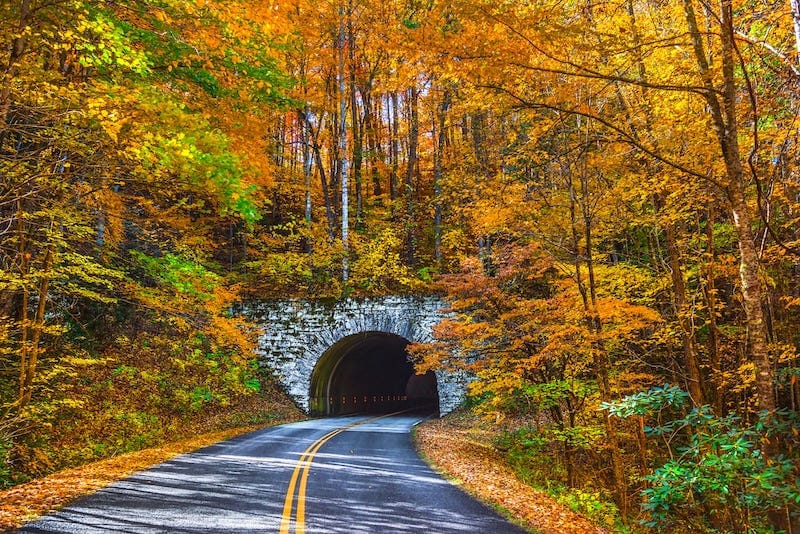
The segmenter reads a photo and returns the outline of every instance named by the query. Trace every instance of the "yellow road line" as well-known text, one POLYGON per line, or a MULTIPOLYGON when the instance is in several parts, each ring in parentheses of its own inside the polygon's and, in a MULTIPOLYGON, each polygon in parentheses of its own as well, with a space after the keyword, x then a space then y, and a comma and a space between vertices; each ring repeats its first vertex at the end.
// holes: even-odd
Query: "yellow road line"
POLYGON ((355 426, 379 419, 375 418, 355 423, 329 432, 311 444, 301 455, 293 472, 285 498, 280 530, 280 534, 289 534, 291 523, 292 509, 295 498, 295 490, 298 479, 303 474, 297 497, 297 508, 295 526, 295 534, 301 534, 305 532, 304 524, 305 504, 305 493, 307 485, 307 480, 312 460, 317 451, 329 440, 340 433, 355 426))
POLYGON ((306 459, 306 463, 303 467, 300 483, 297 496, 297 506, 295 516, 295 530, 296 534, 305 534, 305 496, 310 469, 314 456, 325 443, 340 433, 344 432, 349 426, 332 434, 320 441, 316 447, 310 452, 306 459))
POLYGON ((280 527, 280 534, 289 534, 292 521, 292 512, 298 479, 301 479, 296 498, 297 502, 295 516, 295 534, 305 534, 305 497, 308 478, 313 458, 323 445, 337 435, 357 426, 372 422, 380 419, 405 412, 410 410, 403 410, 392 413, 353 423, 329 432, 311 444, 301 455, 293 471, 289 484, 284 502, 283 512, 280 527))
POLYGON ((288 486, 284 504, 280 530, 280 534, 288 534, 290 530, 291 519, 295 490, 298 478, 305 467, 310 465, 310 458, 309 454, 314 450, 314 454, 321 444, 344 430, 341 428, 330 432, 312 443, 301 455, 294 469, 288 486))

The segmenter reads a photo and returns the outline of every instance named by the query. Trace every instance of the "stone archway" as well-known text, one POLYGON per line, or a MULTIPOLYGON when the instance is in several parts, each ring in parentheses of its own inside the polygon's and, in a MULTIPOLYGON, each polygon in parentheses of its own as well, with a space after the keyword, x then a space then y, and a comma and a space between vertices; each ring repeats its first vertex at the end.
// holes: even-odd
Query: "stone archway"
MULTIPOLYGON (((432 340, 432 329, 445 315, 440 311, 447 305, 437 297, 386 296, 378 298, 337 300, 333 301, 296 299, 268 301, 253 301, 243 304, 241 312, 264 327, 259 340, 259 351, 262 364, 270 368, 297 404, 308 413, 319 414, 319 405, 312 409, 311 393, 313 372, 322 358, 325 367, 325 354, 335 346, 340 350, 359 336, 374 334, 393 336, 412 342, 426 342, 432 340)), ((460 374, 436 372, 435 379, 440 414, 449 413, 463 401, 467 378, 460 374)), ((315 399, 319 396, 321 386, 315 385, 315 399)))

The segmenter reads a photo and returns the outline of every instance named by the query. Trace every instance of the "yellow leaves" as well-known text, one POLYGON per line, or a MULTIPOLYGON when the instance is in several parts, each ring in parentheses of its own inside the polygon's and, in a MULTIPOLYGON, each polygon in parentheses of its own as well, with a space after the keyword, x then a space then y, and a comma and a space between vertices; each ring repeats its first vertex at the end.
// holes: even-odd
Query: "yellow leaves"
POLYGON ((379 234, 371 239, 363 241, 354 241, 352 245, 356 256, 351 267, 351 273, 357 289, 367 294, 384 293, 388 291, 405 292, 412 292, 422 287, 422 283, 400 257, 403 242, 395 229, 391 228, 385 228, 379 234))
POLYGON ((89 97, 86 101, 86 113, 88 118, 96 122, 113 143, 118 143, 120 132, 125 128, 129 121, 129 118, 125 116, 120 107, 120 103, 113 98, 101 93, 99 93, 89 97))
POLYGON ((163 9, 154 8, 152 11, 153 16, 159 21, 166 24, 171 25, 173 21, 172 17, 163 9))
POLYGON ((745 362, 735 369, 731 371, 723 373, 722 378, 726 385, 726 389, 733 393, 740 393, 745 392, 753 388, 755 384, 755 374, 756 368, 753 362, 745 362))

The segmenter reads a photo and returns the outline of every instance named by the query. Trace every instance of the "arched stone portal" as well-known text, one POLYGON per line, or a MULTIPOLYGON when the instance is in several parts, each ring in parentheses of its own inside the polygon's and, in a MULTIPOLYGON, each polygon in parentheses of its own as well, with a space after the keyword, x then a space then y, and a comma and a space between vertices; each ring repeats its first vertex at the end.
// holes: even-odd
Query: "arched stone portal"
POLYGON ((438 411, 439 400, 435 374, 417 375, 406 351, 408 340, 396 335, 379 332, 365 332, 344 338, 332 346, 319 358, 312 373, 309 396, 309 410, 312 415, 338 415, 363 412, 372 413, 386 413, 404 409, 412 409, 434 413, 438 411))
MULTIPOLYGON (((340 401, 343 392, 351 398, 353 393, 361 393, 361 402, 368 388, 356 384, 360 381, 377 382, 386 387, 399 388, 402 381, 405 396, 426 394, 438 401, 438 413, 443 414, 450 412, 463 402, 468 377, 457 373, 436 372, 432 377, 411 379, 410 363, 399 364, 405 353, 405 345, 411 342, 426 342, 432 340, 432 328, 446 315, 441 311, 447 305, 437 297, 388 296, 367 299, 319 300, 292 299, 288 300, 254 301, 242 304, 240 312, 262 327, 258 348, 262 364, 271 370, 301 408, 314 415, 326 415, 330 413, 352 413, 349 403, 340 401), (384 347, 397 356, 388 360, 375 355, 384 347), (393 370, 383 378, 379 368, 388 364, 393 370), (337 393, 339 400, 331 407, 331 393, 337 393)), ((397 396, 393 388, 391 396, 397 396)))

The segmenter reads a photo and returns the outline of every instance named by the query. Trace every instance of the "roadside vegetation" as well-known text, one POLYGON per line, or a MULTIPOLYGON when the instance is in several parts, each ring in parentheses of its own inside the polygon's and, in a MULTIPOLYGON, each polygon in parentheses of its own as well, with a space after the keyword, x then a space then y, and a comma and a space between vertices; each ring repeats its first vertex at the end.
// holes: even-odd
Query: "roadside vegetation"
POLYGON ((797 127, 800 26, 797 2, 615 0, 609 3, 469 1, 127 0, 114 2, 20 0, 0 3, 0 485, 13 486, 59 469, 160 444, 201 431, 292 417, 293 407, 255 358, 256 330, 230 311, 242 299, 439 293, 450 303, 452 315, 437 328, 435 340, 410 348, 419 369, 471 372, 470 408, 497 428, 492 443, 524 479, 603 524, 623 531, 700 532, 790 532, 799 530, 800 244, 800 141, 797 127))
MULTIPOLYGON (((550 492, 539 486, 539 480, 523 476, 516 463, 509 462, 508 457, 495 444, 505 436, 501 428, 481 418, 467 409, 449 415, 442 419, 426 421, 415 429, 415 444, 424 458, 445 476, 468 492, 496 509, 512 521, 536 533, 547 534, 583 534, 611 532, 617 518, 614 513, 598 513, 595 508, 583 505, 578 506, 562 497, 562 493, 550 492)), ((587 499, 595 504, 601 504, 593 499, 587 499)))

